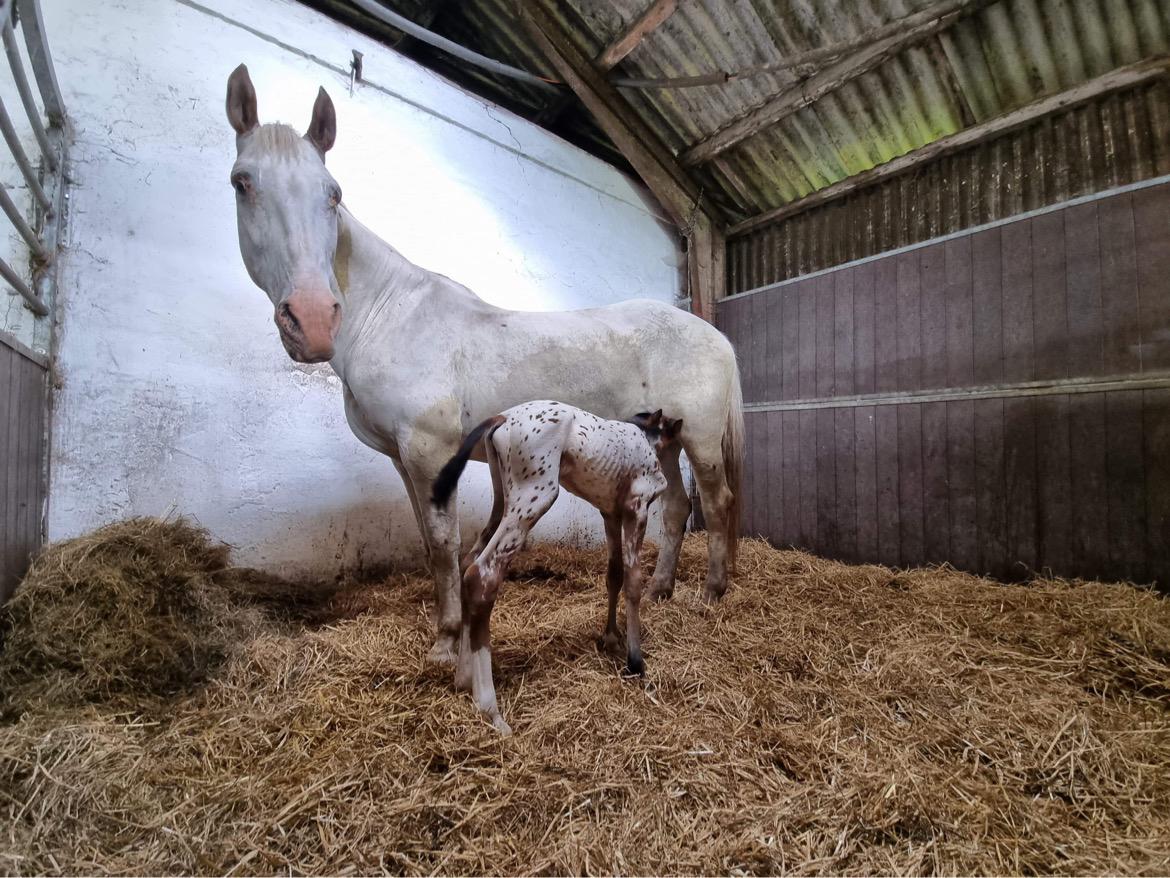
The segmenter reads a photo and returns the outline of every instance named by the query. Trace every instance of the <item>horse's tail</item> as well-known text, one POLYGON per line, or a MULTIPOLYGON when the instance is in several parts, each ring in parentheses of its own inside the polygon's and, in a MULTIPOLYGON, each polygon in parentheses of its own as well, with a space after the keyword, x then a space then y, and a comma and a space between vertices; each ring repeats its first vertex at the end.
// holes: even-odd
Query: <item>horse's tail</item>
POLYGON ((743 470, 745 451, 745 430, 741 382, 738 364, 733 354, 733 371, 725 426, 722 438, 722 450, 725 479, 732 496, 726 515, 726 535, 728 547, 728 566, 731 573, 736 572, 740 522, 743 470))
POLYGON ((503 423, 506 419, 499 414, 486 420, 473 429, 464 441, 458 451, 442 468, 433 485, 431 503, 440 509, 446 506, 476 445, 486 433, 503 423))

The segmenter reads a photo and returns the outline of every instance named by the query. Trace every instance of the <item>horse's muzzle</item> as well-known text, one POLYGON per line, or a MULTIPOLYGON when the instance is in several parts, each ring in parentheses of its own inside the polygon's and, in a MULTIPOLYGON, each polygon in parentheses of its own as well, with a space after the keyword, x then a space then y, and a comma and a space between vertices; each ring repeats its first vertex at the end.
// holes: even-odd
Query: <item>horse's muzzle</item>
POLYGON ((315 363, 330 360, 334 354, 334 340, 341 323, 341 307, 331 293, 321 292, 296 291, 276 307, 275 320, 283 344, 290 357, 298 362, 315 363))

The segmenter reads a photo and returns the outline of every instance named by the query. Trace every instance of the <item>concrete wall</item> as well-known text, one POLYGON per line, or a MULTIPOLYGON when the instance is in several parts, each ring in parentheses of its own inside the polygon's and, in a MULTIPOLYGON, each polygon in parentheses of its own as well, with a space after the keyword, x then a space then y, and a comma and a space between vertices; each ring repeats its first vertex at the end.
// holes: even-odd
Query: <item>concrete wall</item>
MULTIPOLYGON (((339 136, 328 160, 352 212, 411 259, 460 281, 499 305, 531 309, 585 307, 643 295, 671 302, 678 293, 680 255, 675 237, 640 187, 601 162, 290 0, 127 0, 56 0, 44 6, 60 79, 76 131, 70 239, 61 292, 64 308, 50 501, 50 538, 64 538, 125 515, 191 513, 237 549, 240 561, 292 573, 331 574, 344 567, 418 557, 421 546, 405 495, 391 464, 358 443, 344 421, 339 383, 327 367, 294 365, 280 347, 267 298, 248 280, 239 256, 229 175, 235 141, 222 112, 226 75, 246 60, 258 90, 261 119, 305 126, 318 85, 325 84, 337 105, 339 136), (341 73, 355 47, 364 53, 367 84, 351 95, 341 73)), ((591 540, 598 532, 592 510, 565 496, 541 529, 544 537, 591 540)), ((475 464, 474 486, 464 494, 465 524, 478 525, 486 515, 490 495, 484 467, 475 464)))

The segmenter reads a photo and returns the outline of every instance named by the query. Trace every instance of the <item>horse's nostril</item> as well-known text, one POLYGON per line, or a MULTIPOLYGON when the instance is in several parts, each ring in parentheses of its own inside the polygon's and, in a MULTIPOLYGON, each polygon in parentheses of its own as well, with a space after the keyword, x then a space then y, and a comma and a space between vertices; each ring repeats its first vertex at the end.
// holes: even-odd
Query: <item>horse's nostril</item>
POLYGON ((287 321, 292 329, 296 330, 300 330, 300 324, 293 312, 288 303, 282 303, 279 307, 278 312, 282 319, 287 321))

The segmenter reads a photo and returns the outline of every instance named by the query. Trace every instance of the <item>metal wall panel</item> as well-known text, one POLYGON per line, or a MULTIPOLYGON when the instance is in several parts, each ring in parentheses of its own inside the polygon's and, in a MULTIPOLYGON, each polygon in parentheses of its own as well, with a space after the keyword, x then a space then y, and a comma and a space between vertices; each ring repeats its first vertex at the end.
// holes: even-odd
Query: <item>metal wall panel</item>
POLYGON ((1170 183, 1159 182, 1029 216, 720 302, 716 319, 735 344, 743 373, 748 435, 744 532, 834 557, 902 566, 947 562, 959 568, 1013 579, 1044 568, 1060 575, 1170 583, 1170 183))
POLYGON ((47 376, 45 367, 8 344, 0 344, 0 602, 6 600, 27 568, 30 556, 41 547, 43 530, 45 439, 47 408, 47 376))

